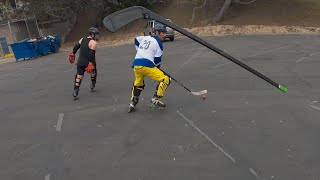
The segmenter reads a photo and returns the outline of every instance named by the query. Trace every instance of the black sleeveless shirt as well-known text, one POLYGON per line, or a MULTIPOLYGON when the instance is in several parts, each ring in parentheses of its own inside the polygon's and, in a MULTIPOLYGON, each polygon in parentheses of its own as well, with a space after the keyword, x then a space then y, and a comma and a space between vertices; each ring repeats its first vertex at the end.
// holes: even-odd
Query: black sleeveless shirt
POLYGON ((89 63, 89 53, 90 49, 88 45, 89 45, 90 40, 92 40, 92 38, 84 37, 81 42, 80 47, 80 52, 77 63, 78 66, 87 66, 89 63))

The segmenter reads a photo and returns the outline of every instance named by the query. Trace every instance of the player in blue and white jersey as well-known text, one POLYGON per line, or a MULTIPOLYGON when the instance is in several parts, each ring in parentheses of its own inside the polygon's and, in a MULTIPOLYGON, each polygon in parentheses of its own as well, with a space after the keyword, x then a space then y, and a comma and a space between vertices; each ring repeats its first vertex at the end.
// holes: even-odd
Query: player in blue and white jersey
POLYGON ((141 93, 145 86, 144 81, 144 77, 148 77, 154 80, 159 82, 156 88, 156 92, 151 100, 152 105, 163 108, 165 107, 165 103, 162 102, 161 99, 170 83, 170 77, 160 70, 161 59, 163 54, 163 46, 162 42, 166 35, 166 27, 161 24, 156 24, 154 28, 154 34, 150 36, 141 36, 137 37, 134 41, 137 51, 135 58, 133 62, 132 67, 134 72, 135 78, 134 84, 132 90, 132 94, 131 101, 129 105, 129 112, 133 111, 139 101, 139 97, 141 93))

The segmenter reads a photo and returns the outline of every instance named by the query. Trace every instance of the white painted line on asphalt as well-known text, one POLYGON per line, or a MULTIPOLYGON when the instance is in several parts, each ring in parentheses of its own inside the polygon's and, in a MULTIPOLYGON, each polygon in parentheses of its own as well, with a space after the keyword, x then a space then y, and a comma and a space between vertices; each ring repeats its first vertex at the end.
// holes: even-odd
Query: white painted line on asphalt
POLYGON ((177 113, 186 121, 195 129, 202 135, 217 148, 226 156, 234 163, 236 163, 236 160, 230 155, 226 152, 209 137, 204 133, 195 125, 194 124, 193 122, 186 117, 178 110, 177 109, 177 113))
POLYGON ((59 116, 56 128, 56 131, 60 132, 62 128, 63 121, 64 115, 64 113, 60 113, 59 116))
POLYGON ((296 62, 296 63, 300 62, 308 57, 304 57, 302 58, 297 61, 296 62))
MULTIPOLYGON (((245 57, 248 58, 254 57, 258 56, 271 52, 285 48, 290 46, 292 45, 288 45, 284 46, 277 48, 265 51, 261 53, 249 56, 245 57)), ((298 44, 297 42, 296 44, 298 44)))
MULTIPOLYGON (((248 56, 244 58, 239 59, 239 60, 243 60, 244 59, 258 56, 271 52, 285 48, 290 46, 292 45, 288 45, 280 47, 274 49, 268 50, 258 54, 248 56)), ((229 62, 219 65, 211 67, 211 69, 213 69, 229 64, 233 63, 232 62, 229 62)), ((301 43, 299 42, 300 43, 295 43, 297 44, 301 43)))
POLYGON ((320 111, 320 107, 314 106, 315 105, 310 105, 311 107, 315 109, 320 111))
POLYGON ((215 66, 211 67, 211 69, 214 69, 228 64, 231 64, 233 62, 229 62, 215 66))
POLYGON ((250 167, 250 171, 257 179, 261 179, 260 178, 256 172, 251 168, 250 167))
POLYGON ((179 68, 180 69, 191 61, 202 56, 201 55, 200 53, 196 53, 194 54, 183 63, 179 68))
POLYGON ((49 174, 45 176, 45 180, 50 180, 50 174, 49 174))
POLYGON ((320 51, 316 52, 312 54, 308 55, 310 56, 304 57, 302 58, 295 62, 297 62, 297 63, 302 61, 317 54, 320 53, 320 51))
POLYGON ((35 144, 28 147, 22 151, 18 152, 16 155, 16 157, 19 157, 24 154, 31 151, 36 148, 42 145, 43 144, 38 143, 40 144, 35 144))

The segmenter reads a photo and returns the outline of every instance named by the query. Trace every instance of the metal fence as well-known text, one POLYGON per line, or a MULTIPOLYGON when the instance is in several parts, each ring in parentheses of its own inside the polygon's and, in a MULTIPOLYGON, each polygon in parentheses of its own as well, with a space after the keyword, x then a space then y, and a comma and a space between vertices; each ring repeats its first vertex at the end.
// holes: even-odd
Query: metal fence
POLYGON ((41 35, 36 18, 32 17, 33 18, 19 19, 21 20, 12 21, 8 21, 8 24, 9 30, 13 37, 15 42, 18 42, 26 39, 40 37, 41 35))
POLYGON ((31 17, 31 18, 20 19, 18 20, 8 21, 5 23, 0 24, 0 41, 1 39, 0 46, 0 56, 3 56, 9 53, 8 50, 8 44, 12 44, 18 42, 28 39, 32 39, 35 38, 42 36, 41 32, 38 25, 37 21, 35 17, 31 17))

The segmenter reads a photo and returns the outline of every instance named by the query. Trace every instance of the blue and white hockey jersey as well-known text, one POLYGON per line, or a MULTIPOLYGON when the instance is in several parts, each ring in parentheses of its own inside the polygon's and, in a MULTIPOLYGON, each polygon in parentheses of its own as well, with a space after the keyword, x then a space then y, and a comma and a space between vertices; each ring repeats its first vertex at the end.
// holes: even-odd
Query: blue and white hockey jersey
POLYGON ((135 38, 134 42, 136 47, 137 52, 134 61, 131 67, 138 66, 155 67, 159 65, 160 65, 163 52, 163 45, 161 41, 158 37, 153 35, 154 36, 140 36, 136 38, 135 38))

